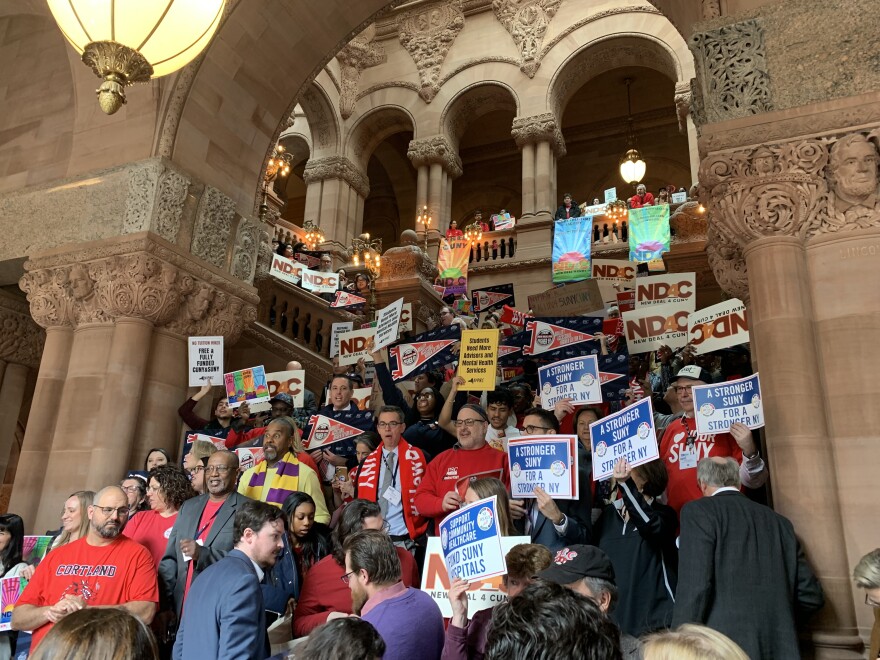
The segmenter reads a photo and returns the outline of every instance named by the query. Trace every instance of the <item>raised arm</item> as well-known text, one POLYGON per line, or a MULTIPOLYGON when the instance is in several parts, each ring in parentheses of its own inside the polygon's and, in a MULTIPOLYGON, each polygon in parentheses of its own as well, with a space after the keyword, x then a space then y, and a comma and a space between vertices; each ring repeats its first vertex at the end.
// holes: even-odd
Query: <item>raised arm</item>
POLYGON ((457 397, 459 386, 464 383, 464 379, 459 376, 455 376, 451 382, 451 388, 448 396, 440 413, 438 421, 439 426, 454 437, 457 435, 455 426, 452 418, 455 411, 455 400, 457 397))

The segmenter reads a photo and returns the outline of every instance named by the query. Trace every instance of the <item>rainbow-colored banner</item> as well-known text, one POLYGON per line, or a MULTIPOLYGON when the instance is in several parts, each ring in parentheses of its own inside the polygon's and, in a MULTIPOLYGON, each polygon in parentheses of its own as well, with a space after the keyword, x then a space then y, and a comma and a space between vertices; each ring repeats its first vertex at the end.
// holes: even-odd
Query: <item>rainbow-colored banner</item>
POLYGON ((22 578, 18 577, 0 578, 0 632, 11 630, 11 620, 14 607, 21 594, 27 582, 22 578))
POLYGON ((661 258, 662 253, 670 251, 669 205, 663 204, 654 206, 648 206, 628 210, 630 256, 628 260, 636 262, 646 262, 661 258))
POLYGON ((589 279, 591 275, 591 247, 593 220, 593 215, 555 221, 552 260, 552 283, 558 283, 572 282, 589 279))
POLYGON ((467 240, 457 237, 451 239, 441 238, 437 264, 439 273, 436 284, 444 287, 444 295, 458 295, 467 291, 467 272, 470 253, 470 246, 467 240))

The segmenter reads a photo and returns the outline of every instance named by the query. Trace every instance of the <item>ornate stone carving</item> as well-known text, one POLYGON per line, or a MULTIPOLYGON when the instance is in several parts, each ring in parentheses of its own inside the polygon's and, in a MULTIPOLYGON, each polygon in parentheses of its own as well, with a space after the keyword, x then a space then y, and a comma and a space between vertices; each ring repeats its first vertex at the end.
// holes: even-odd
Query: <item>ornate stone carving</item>
POLYGON ((719 18, 722 14, 720 0, 702 0, 702 16, 703 20, 709 20, 719 18))
POLYGON ((493 0, 492 5, 495 15, 511 36, 520 52, 520 69, 532 79, 541 63, 541 45, 548 26, 563 0, 493 0))
POLYGON ((382 256, 382 273, 381 280, 385 281, 420 277, 429 283, 433 283, 438 273, 436 266, 418 245, 409 244, 388 249, 382 256))
POLYGON ((41 270, 34 272, 25 272, 19 283, 20 288, 27 294, 31 316, 37 324, 44 328, 68 326, 73 325, 73 312, 68 295, 63 286, 63 282, 67 279, 67 272, 41 270))
POLYGON ((176 242, 180 227, 183 210, 189 187, 189 181, 182 175, 169 169, 162 174, 159 180, 159 189, 156 210, 154 230, 161 236, 171 242, 176 242))
POLYGON ((247 282, 253 282, 258 251, 262 237, 267 234, 258 223, 242 218, 239 223, 232 260, 232 276, 247 282))
POLYGON ((171 242, 176 242, 189 183, 188 179, 179 173, 166 167, 161 159, 151 159, 130 169, 129 173, 127 201, 123 225, 123 233, 134 233, 147 230, 153 230, 171 242))
POLYGON ((411 141, 408 148, 407 155, 415 168, 439 162, 451 177, 456 178, 462 174, 462 166, 460 158, 446 136, 438 135, 426 138, 411 141))
POLYGON ((680 133, 687 134, 687 118, 689 114, 692 100, 691 85, 691 81, 681 82, 676 83, 675 88, 674 100, 680 133))
POLYGON ((227 247, 231 230, 231 225, 235 215, 234 201, 213 187, 207 185, 199 205, 191 247, 192 254, 220 268, 225 267, 227 247))
POLYGON ((0 359, 8 362, 20 364, 33 368, 38 368, 45 339, 45 332, 34 321, 30 316, 28 304, 17 297, 5 292, 0 291, 0 359))
POLYGON ((600 20, 607 17, 622 14, 637 14, 642 13, 653 14, 663 16, 663 13, 653 6, 641 5, 634 5, 630 6, 613 7, 590 15, 561 29, 554 37, 543 45, 540 52, 540 60, 561 41, 569 35, 587 24, 600 20))
POLYGON ((365 199, 369 194, 369 180, 349 159, 337 155, 324 158, 308 160, 303 175, 303 180, 307 185, 321 180, 336 178, 345 181, 360 195, 365 199))
POLYGON ((845 229, 867 228, 880 224, 880 180, 878 180, 878 162, 880 162, 876 143, 880 129, 876 129, 867 136, 861 133, 850 134, 834 142, 830 148, 828 164, 826 170, 826 179, 830 187, 828 213, 824 216, 820 232, 835 232, 845 229))
POLYGON ((416 9, 402 16, 399 23, 399 39, 401 44, 413 58, 420 77, 421 88, 418 93, 429 104, 440 89, 440 69, 447 54, 456 37, 464 26, 465 19, 458 2, 454 0, 446 3, 439 3, 416 9))
POLYGON ((673 232, 672 243, 682 243, 706 241, 708 225, 705 215, 705 209, 700 213, 701 203, 695 200, 686 202, 677 208, 670 218, 670 226, 673 232))
POLYGON ((125 214, 123 221, 123 233, 131 233, 150 229, 152 211, 157 189, 160 166, 158 161, 149 161, 129 170, 128 191, 125 214))
POLYGON ((530 117, 515 118, 512 125, 511 134, 520 150, 525 144, 533 144, 544 141, 549 141, 557 158, 563 157, 566 153, 564 138, 553 113, 547 113, 530 117))
POLYGON ((176 268, 144 253, 114 256, 90 266, 89 271, 96 279, 96 298, 101 310, 100 319, 105 321, 121 317, 129 317, 145 319, 160 325, 172 319, 180 304, 180 292, 177 283, 179 273, 176 268))
POLYGON ((385 62, 387 58, 384 48, 378 44, 373 42, 375 35, 375 26, 370 26, 345 46, 336 56, 341 68, 340 98, 339 103, 340 113, 343 119, 349 118, 353 112, 358 92, 358 88, 361 75, 365 69, 385 62))
POLYGON ((750 298, 747 268, 739 245, 724 238, 714 227, 710 226, 708 230, 706 250, 708 261, 716 280, 723 291, 732 297, 737 298, 748 304, 750 298))
POLYGON ((691 40, 697 66, 698 77, 704 94, 703 100, 707 121, 716 122, 771 111, 773 107, 764 44, 764 37, 760 22, 755 18, 694 35, 691 40))

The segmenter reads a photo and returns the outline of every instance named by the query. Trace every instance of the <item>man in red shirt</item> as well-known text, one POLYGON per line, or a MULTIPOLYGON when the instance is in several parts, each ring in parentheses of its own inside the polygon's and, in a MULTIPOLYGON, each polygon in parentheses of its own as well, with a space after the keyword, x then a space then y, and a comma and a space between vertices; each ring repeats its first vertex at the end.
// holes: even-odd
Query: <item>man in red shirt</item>
POLYGON ((458 482, 472 476, 497 476, 507 485, 509 481, 507 454, 491 447, 485 439, 489 423, 487 414, 480 406, 465 404, 459 411, 455 425, 458 442, 453 448, 442 452, 429 463, 414 498, 415 507, 422 516, 434 518, 435 530, 445 516, 460 507, 464 496, 457 487, 458 482), (494 472, 498 474, 485 474, 494 472))
POLYGON ((149 624, 154 617, 159 598, 155 568, 149 552, 139 543, 120 534, 128 519, 128 503, 126 494, 117 486, 108 486, 97 493, 93 505, 88 507, 89 529, 85 537, 54 550, 40 563, 13 610, 12 625, 13 630, 33 630, 32 648, 36 648, 53 625, 72 612, 88 607, 121 607, 149 624))
POLYGON ((754 442, 751 431, 743 424, 737 423, 732 425, 729 433, 710 435, 697 434, 694 416, 694 403, 690 389, 695 385, 702 385, 713 382, 707 371, 698 365, 692 364, 682 368, 672 383, 685 416, 671 422, 664 433, 660 446, 660 457, 665 462, 669 478, 667 490, 668 503, 678 514, 684 505, 703 496, 697 481, 696 474, 697 464, 701 459, 711 457, 733 457, 740 465, 740 476, 742 484, 751 488, 758 488, 767 480, 766 466, 754 442))
POLYGON ((646 191, 646 186, 643 184, 639 184, 636 190, 636 194, 630 198, 630 208, 640 208, 644 206, 653 206, 655 201, 653 194, 646 191))

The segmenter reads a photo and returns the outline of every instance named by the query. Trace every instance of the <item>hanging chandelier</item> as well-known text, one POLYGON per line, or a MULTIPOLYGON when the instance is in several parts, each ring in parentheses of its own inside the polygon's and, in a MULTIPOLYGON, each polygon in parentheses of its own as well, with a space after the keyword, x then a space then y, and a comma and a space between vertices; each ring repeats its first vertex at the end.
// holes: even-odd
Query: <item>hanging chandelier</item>
POLYGON ((369 233, 365 233, 353 239, 349 251, 352 261, 352 266, 357 267, 363 266, 369 273, 372 279, 376 279, 380 276, 381 266, 382 239, 371 239, 369 233))
POLYGON ((100 108, 107 114, 113 114, 126 102, 125 87, 169 74, 185 66, 203 51, 216 31, 223 14, 225 0, 167 0, 160 2, 153 0, 47 0, 50 10, 64 36, 103 82, 97 92, 100 108))
POLYGON ((319 245, 325 242, 325 237, 322 230, 310 220, 306 220, 303 225, 303 228, 306 232, 304 238, 304 242, 310 251, 314 251, 317 247, 319 245))
POLYGON ((619 168, 621 176, 626 183, 634 184, 639 182, 644 178, 646 171, 646 165, 641 156, 635 144, 635 138, 632 118, 630 88, 632 81, 631 77, 624 80, 627 90, 627 141, 628 149, 621 161, 619 168))
POLYGON ((483 233, 481 226, 476 222, 473 223, 466 226, 463 231, 464 238, 472 245, 478 243, 482 238, 483 233))
POLYGON ((604 214, 606 218, 614 222, 615 222, 625 219, 628 215, 628 209, 626 203, 622 200, 617 199, 611 202, 606 206, 604 214))

